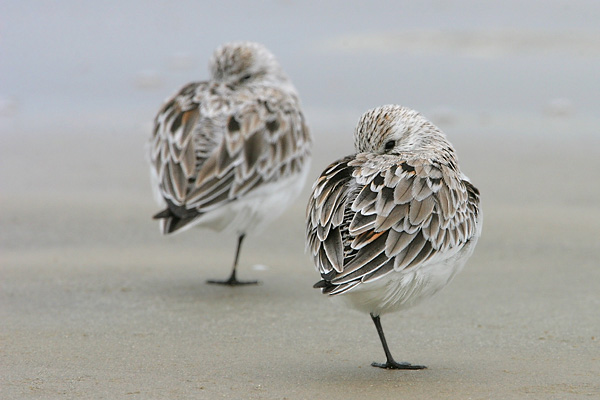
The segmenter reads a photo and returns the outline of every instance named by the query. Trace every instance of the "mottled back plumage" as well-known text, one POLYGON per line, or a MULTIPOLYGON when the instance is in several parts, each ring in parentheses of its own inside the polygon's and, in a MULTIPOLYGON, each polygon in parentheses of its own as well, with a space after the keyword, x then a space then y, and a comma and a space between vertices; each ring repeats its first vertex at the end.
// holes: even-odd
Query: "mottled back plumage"
POLYGON ((360 120, 355 132, 355 145, 358 153, 339 160, 328 166, 315 183, 307 208, 307 247, 323 280, 316 284, 325 293, 333 295, 380 287, 367 285, 387 276, 389 282, 402 280, 402 274, 413 278, 405 280, 405 285, 413 287, 408 292, 396 287, 397 295, 387 294, 384 287, 380 300, 366 298, 365 310, 377 313, 399 308, 404 303, 411 303, 426 294, 410 285, 415 285, 413 272, 431 266, 448 269, 447 263, 462 264, 462 255, 469 256, 481 230, 481 214, 479 208, 479 192, 460 171, 453 147, 436 127, 415 111, 399 106, 384 106, 365 113, 360 120))
MULTIPOLYGON (((153 181, 159 198, 168 207, 155 217, 161 220, 163 233, 169 233, 197 224, 219 230, 229 226, 243 233, 257 223, 256 218, 234 218, 237 210, 224 212, 216 217, 203 218, 232 203, 262 193, 261 188, 293 179, 299 180, 309 163, 311 139, 301 111, 298 95, 272 54, 261 45, 248 42, 229 43, 216 50, 210 64, 211 80, 188 84, 166 102, 157 115, 149 151, 153 181)), ((268 213, 252 205, 250 212, 268 213)))

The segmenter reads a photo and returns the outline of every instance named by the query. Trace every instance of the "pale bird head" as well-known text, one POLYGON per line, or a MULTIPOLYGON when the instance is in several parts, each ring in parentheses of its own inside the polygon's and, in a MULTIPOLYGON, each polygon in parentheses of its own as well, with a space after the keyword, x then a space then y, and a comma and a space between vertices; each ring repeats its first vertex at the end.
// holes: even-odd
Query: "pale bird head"
POLYGON ((398 105, 386 105, 369 110, 362 115, 355 130, 354 139, 356 152, 367 152, 379 154, 424 153, 437 149, 452 149, 450 144, 443 133, 433 124, 426 119, 417 111, 398 105))
POLYGON ((231 42, 223 45, 216 49, 210 62, 210 69, 213 80, 219 82, 234 86, 252 85, 258 83, 287 83, 288 79, 273 54, 261 44, 252 42, 231 42))

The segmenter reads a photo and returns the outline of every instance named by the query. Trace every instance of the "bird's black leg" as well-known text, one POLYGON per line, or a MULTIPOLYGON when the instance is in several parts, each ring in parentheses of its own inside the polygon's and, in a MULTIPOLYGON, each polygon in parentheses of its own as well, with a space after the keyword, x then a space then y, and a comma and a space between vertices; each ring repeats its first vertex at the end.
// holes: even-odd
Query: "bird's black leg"
POLYGON ((378 363, 374 362, 370 365, 376 367, 388 369, 401 369, 416 370, 428 368, 426 366, 420 365, 414 365, 409 363, 403 362, 396 362, 393 358, 387 344, 381 324, 379 316, 376 316, 371 313, 371 317, 374 323, 376 328, 385 352, 387 360, 386 363, 378 363))
POLYGON ((232 286, 245 285, 254 284, 258 284, 258 281, 241 281, 237 280, 236 275, 236 270, 240 253, 242 242, 245 236, 243 233, 238 236, 238 242, 232 272, 230 276, 227 280, 223 281, 213 280, 208 280, 207 283, 212 284, 218 284, 232 286))

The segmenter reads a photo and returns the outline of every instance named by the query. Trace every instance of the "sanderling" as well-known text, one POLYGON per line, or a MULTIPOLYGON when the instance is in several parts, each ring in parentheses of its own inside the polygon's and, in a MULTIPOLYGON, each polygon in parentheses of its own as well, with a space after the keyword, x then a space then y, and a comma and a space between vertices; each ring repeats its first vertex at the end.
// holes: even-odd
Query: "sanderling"
POLYGON ((416 111, 396 105, 387 105, 366 112, 360 119, 354 134, 354 142, 357 153, 338 160, 327 167, 315 183, 307 207, 307 247, 323 280, 313 286, 356 309, 369 313, 375 325, 387 358, 386 363, 372 363, 377 367, 393 369, 421 369, 426 367, 393 361, 379 320, 382 314, 407 308, 439 291, 460 271, 473 251, 481 231, 482 219, 478 190, 459 169, 454 149, 443 133, 416 111))
POLYGON ((280 214, 299 193, 304 183, 310 161, 311 139, 300 105, 298 94, 273 55, 262 45, 248 41, 224 44, 216 50, 210 62, 211 78, 207 81, 187 84, 164 104, 155 118, 155 126, 148 150, 155 198, 166 208, 153 217, 159 221, 163 235, 195 226, 209 228, 217 231, 228 230, 237 232, 238 241, 231 276, 225 281, 207 281, 213 283, 232 285, 255 283, 257 281, 241 282, 235 277, 241 245, 246 233, 259 230, 280 214))

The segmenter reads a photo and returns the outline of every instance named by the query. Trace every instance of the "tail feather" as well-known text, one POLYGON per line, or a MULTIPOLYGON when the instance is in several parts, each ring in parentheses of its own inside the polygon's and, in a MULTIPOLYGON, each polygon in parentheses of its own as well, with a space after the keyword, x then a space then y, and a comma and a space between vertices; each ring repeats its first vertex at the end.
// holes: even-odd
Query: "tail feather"
POLYGON ((167 200, 167 208, 155 214, 152 218, 158 220, 163 220, 161 224, 162 228, 164 234, 172 233, 184 227, 193 221, 202 214, 194 210, 187 209, 183 206, 178 206, 167 200))
POLYGON ((172 217, 174 215, 169 208, 166 208, 166 209, 156 214, 151 218, 155 219, 163 219, 172 217))

